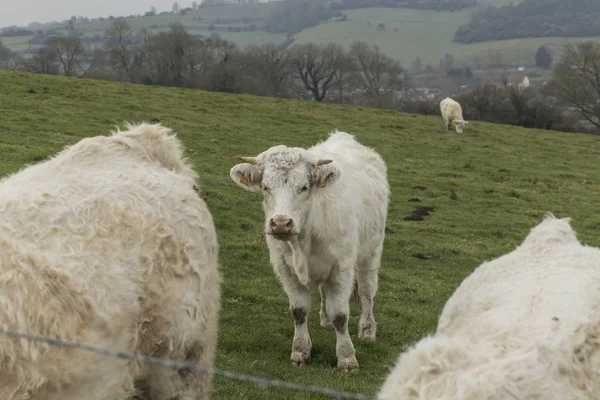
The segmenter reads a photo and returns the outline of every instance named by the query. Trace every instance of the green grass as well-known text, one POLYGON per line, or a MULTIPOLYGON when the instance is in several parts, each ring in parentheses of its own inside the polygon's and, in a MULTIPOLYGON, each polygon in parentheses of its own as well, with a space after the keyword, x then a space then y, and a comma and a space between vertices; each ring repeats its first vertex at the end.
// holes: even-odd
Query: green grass
MULTIPOLYGON (((160 121, 177 132, 200 175, 202 187, 215 221, 221 249, 220 256, 224 278, 217 368, 374 395, 402 349, 433 330, 444 303, 460 283, 480 263, 511 251, 547 211, 573 218, 573 225, 583 243, 600 246, 597 230, 600 220, 597 210, 600 176, 596 173, 600 151, 600 137, 525 129, 473 121, 462 135, 446 131, 441 118, 354 107, 156 87, 15 73, 0 72, 0 174, 16 171, 26 164, 37 162, 84 137, 107 134, 109 129, 125 121, 160 121), (375 148, 387 161, 392 194, 387 225, 393 231, 386 236, 375 313, 379 329, 376 343, 363 343, 356 338, 358 318, 353 302, 350 329, 361 370, 354 375, 336 372, 335 335, 319 327, 317 294, 308 324, 313 340, 312 364, 298 369, 289 363, 293 325, 286 298, 271 269, 264 237, 261 195, 245 192, 229 179, 229 169, 236 163, 235 154, 254 155, 274 145, 310 146, 336 128, 355 134, 360 142, 375 148), (435 206, 435 211, 422 222, 403 221, 417 204, 406 200, 419 196, 422 205, 435 206), (411 257, 415 253, 431 253, 436 258, 426 261, 411 257), (454 189, 459 199, 451 200, 450 190, 454 189), (411 189, 416 185, 426 186, 426 190, 411 189)), ((272 388, 264 390, 256 385, 215 378, 215 399, 324 399, 328 397, 272 388)))

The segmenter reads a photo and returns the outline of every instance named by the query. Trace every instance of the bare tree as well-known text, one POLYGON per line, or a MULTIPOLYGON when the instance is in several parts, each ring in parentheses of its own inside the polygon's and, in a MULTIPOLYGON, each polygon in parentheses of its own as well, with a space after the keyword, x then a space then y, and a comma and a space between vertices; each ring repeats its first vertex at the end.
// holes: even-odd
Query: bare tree
POLYGON ((339 53, 332 50, 333 43, 322 48, 312 43, 307 44, 295 45, 291 48, 291 63, 294 74, 294 76, 300 80, 305 89, 311 93, 314 100, 320 102, 326 98, 327 94, 330 89, 338 67, 340 63, 336 57, 339 53))
POLYGON ((55 52, 51 48, 45 47, 41 49, 25 63, 24 69, 28 72, 54 75, 58 75, 59 69, 56 59, 57 57, 55 52))
POLYGON ((82 76, 86 78, 99 79, 108 79, 110 76, 110 72, 111 68, 107 51, 102 48, 95 48, 89 56, 89 64, 88 68, 84 71, 82 76))
POLYGON ((47 41, 47 45, 51 51, 56 52, 57 59, 61 66, 65 76, 73 76, 75 72, 75 67, 79 66, 85 54, 85 49, 82 40, 77 37, 70 37, 65 36, 61 37, 52 37, 47 41))
POLYGON ((214 58, 206 73, 202 77, 199 83, 200 86, 208 90, 231 93, 237 93, 241 92, 240 85, 242 77, 240 73, 240 53, 236 44, 228 41, 219 39, 215 40, 209 39, 206 42, 212 52, 214 58))
POLYGON ((589 41, 578 44, 566 46, 562 55, 561 60, 553 72, 553 78, 548 84, 546 89, 548 93, 556 97, 567 105, 577 110, 580 116, 600 129, 600 44, 589 41))
POLYGON ((191 50, 192 44, 196 39, 189 35, 185 28, 179 23, 169 25, 169 31, 160 33, 148 39, 146 56, 148 61, 148 65, 153 83, 168 85, 184 86, 186 78, 191 77, 194 63, 190 63, 189 58, 192 54, 191 50), (192 67, 192 72, 187 69, 192 67))
POLYGON ((333 87, 337 92, 337 96, 336 101, 344 104, 347 90, 351 88, 352 82, 351 76, 352 68, 352 58, 349 53, 346 52, 342 46, 335 44, 329 44, 323 51, 330 53, 329 57, 334 60, 336 65, 333 83, 333 87))
POLYGON ((259 95, 266 95, 282 97, 287 97, 288 93, 288 84, 291 71, 289 67, 290 63, 289 54, 285 49, 272 44, 265 44, 260 46, 254 45, 250 45, 245 48, 243 52, 243 64, 241 64, 242 71, 246 76, 244 89, 251 93, 259 95))
POLYGON ((126 77, 131 82, 136 82, 139 75, 135 65, 139 63, 139 56, 136 61, 135 50, 133 46, 133 41, 134 31, 125 19, 119 18, 114 20, 106 31, 104 36, 105 40, 105 49, 107 50, 110 61, 114 71, 117 75, 126 77))
POLYGON ((399 63, 383 53, 377 45, 369 45, 363 42, 354 42, 351 46, 350 53, 354 63, 353 67, 352 78, 361 89, 380 106, 393 103, 395 93, 406 88, 408 83, 407 78, 399 63))
POLYGON ((13 55, 11 50, 2 43, 1 38, 0 40, 0 69, 8 69, 9 63, 13 55))

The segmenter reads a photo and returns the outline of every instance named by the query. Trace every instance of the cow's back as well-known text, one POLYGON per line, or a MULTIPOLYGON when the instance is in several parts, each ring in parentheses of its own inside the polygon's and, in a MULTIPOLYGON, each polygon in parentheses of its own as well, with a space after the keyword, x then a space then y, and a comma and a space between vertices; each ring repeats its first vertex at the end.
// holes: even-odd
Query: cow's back
MULTIPOLYGON (((206 206, 193 189, 193 175, 174 172, 149 159, 142 151, 109 137, 97 137, 83 140, 49 160, 21 171, 0 181, 0 275, 10 278, 0 281, 0 302, 12 304, 0 310, 0 320, 7 329, 69 340, 121 351, 151 351, 152 343, 145 342, 156 329, 168 332, 169 326, 145 328, 144 312, 160 322, 162 313, 168 314, 168 303, 184 296, 185 292, 171 293, 177 276, 191 275, 217 285, 217 243, 212 218, 206 206)), ((63 351, 52 351, 47 344, 32 343, 25 347, 16 346, 18 342, 0 339, 0 347, 19 368, 20 377, 4 371, 11 381, 27 382, 33 387, 47 379, 56 382, 76 381, 88 371, 81 365, 92 365, 99 362, 84 353, 75 362, 63 351)), ((190 283, 190 290, 199 290, 190 283)))
POLYGON ((327 140, 312 147, 309 151, 322 158, 331 158, 335 164, 341 171, 339 182, 336 182, 337 191, 336 196, 336 201, 340 201, 348 205, 347 212, 353 214, 341 216, 345 218, 357 217, 360 236, 361 250, 369 251, 381 241, 386 222, 389 197, 389 184, 387 178, 387 167, 382 157, 374 150, 358 142, 353 136, 346 133, 335 131, 327 140))

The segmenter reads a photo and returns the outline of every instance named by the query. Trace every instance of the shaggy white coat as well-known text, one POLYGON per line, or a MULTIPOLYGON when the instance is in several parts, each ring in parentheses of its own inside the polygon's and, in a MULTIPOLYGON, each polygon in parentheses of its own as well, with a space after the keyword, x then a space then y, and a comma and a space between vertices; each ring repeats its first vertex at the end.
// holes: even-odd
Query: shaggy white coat
MULTIPOLYGON (((212 217, 205 203, 195 191, 196 175, 183 158, 181 144, 164 126, 140 124, 114 134, 83 139, 46 161, 26 168, 0 181, 0 326, 4 329, 66 340, 112 350, 212 365, 217 341, 221 278, 218 269, 218 245, 212 217)), ((0 400, 120 400, 129 398, 135 394, 134 381, 138 381, 138 394, 153 400, 188 400, 209 399, 211 377, 163 367, 149 366, 77 350, 0 336, 0 400)))
POLYGON ((492 261, 484 263, 465 279, 445 305, 435 334, 422 340, 399 357, 397 363, 380 390, 379 398, 387 400, 514 400, 586 400, 597 399, 600 393, 600 249, 581 245, 567 219, 557 219, 550 215, 533 229, 517 249, 492 261))
POLYGON ((386 166, 380 155, 373 150, 360 144, 351 134, 335 131, 327 140, 308 149, 274 146, 257 156, 244 158, 251 163, 241 163, 231 168, 230 177, 242 188, 252 191, 263 191, 267 233, 266 238, 272 265, 288 296, 295 323, 295 331, 292 346, 291 361, 297 365, 309 362, 312 344, 306 321, 310 310, 311 291, 319 285, 321 295, 321 325, 336 332, 336 351, 339 369, 349 370, 358 368, 354 347, 348 332, 349 301, 356 277, 361 307, 359 326, 359 339, 376 340, 376 325, 373 313, 373 303, 378 285, 378 276, 385 232, 389 192, 386 166), (294 220, 294 236, 288 240, 279 240, 268 234, 269 219, 277 215, 287 215, 294 220))
POLYGON ((448 97, 440 101, 440 110, 447 129, 448 131, 451 125, 453 125, 457 133, 463 133, 464 128, 468 121, 463 120, 462 109, 461 105, 456 101, 448 97))

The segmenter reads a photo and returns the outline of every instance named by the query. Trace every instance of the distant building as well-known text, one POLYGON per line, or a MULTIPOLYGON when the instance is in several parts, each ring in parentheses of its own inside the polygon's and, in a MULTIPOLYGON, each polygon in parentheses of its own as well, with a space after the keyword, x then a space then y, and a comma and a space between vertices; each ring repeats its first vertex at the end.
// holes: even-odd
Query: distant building
POLYGON ((507 86, 515 87, 519 90, 522 90, 529 87, 530 86, 530 82, 529 78, 525 75, 510 75, 507 82, 507 86))

